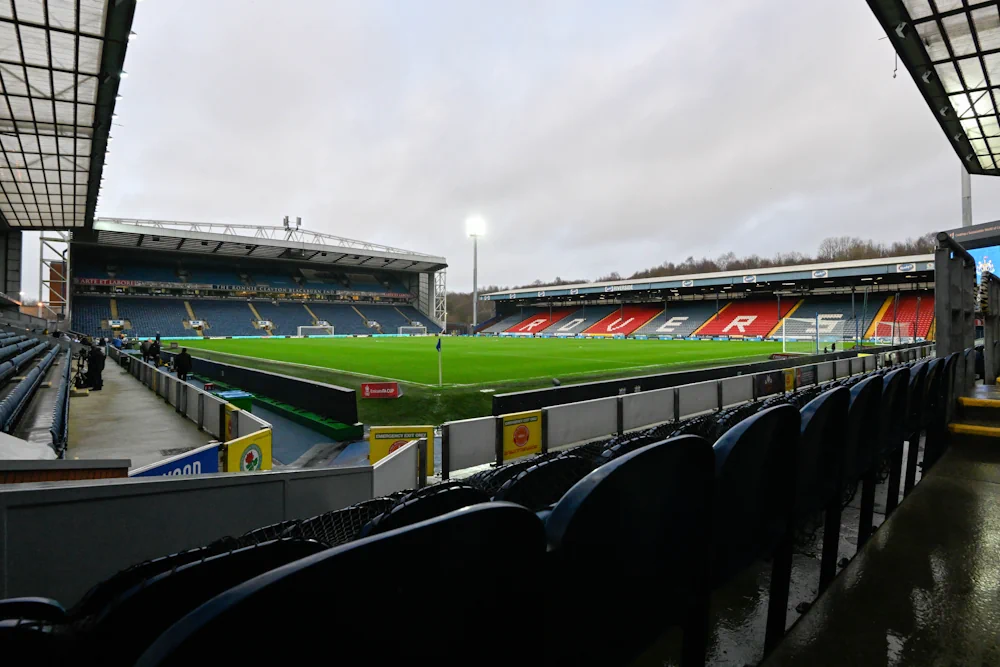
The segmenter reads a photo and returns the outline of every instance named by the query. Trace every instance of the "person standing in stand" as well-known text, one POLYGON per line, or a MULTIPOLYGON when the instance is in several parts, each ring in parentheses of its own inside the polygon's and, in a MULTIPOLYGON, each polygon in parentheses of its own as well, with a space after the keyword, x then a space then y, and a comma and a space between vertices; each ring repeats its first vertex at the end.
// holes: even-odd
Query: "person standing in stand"
POLYGON ((88 377, 91 390, 96 391, 102 390, 103 386, 102 374, 105 363, 105 356, 103 350, 105 341, 102 337, 98 344, 92 344, 88 357, 88 377))

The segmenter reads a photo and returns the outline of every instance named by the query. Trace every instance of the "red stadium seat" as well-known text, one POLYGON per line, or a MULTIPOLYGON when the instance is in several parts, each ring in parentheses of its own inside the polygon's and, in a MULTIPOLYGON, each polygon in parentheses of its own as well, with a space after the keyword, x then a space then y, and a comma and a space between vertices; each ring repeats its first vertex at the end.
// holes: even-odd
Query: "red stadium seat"
POLYGON ((751 300, 733 301, 694 333, 701 336, 766 337, 777 326, 781 318, 787 316, 797 302, 793 299, 782 300, 780 314, 777 300, 751 300))
POLYGON ((542 332, 545 329, 563 319, 579 309, 575 307, 564 307, 560 308, 554 308, 548 313, 543 312, 534 314, 521 322, 506 330, 506 333, 534 334, 542 332))
POLYGON ((616 310, 586 330, 584 334, 597 335, 629 335, 663 312, 663 307, 659 305, 627 305, 616 310))
MULTIPOLYGON (((901 294, 896 305, 890 304, 878 321, 890 323, 894 321, 903 324, 912 324, 907 329, 899 334, 908 337, 912 335, 922 338, 927 338, 935 315, 935 305, 934 294, 929 292, 901 294), (913 330, 916 334, 909 334, 913 330)), ((877 327, 873 333, 878 334, 877 327)))

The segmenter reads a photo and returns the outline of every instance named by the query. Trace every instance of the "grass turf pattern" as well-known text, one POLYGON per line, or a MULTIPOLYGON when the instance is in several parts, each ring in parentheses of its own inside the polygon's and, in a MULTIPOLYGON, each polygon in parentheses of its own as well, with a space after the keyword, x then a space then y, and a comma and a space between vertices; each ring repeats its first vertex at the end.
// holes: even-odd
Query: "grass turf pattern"
MULTIPOLYGON (((506 384, 550 380, 556 378, 578 381, 611 374, 633 375, 639 373, 678 370, 683 367, 722 365, 764 358, 781 350, 781 342, 655 340, 481 338, 444 337, 441 342, 444 387, 477 385, 504 388, 506 384)), ((395 380, 425 386, 436 386, 438 381, 438 355, 435 346, 438 339, 433 337, 407 338, 275 339, 244 339, 189 341, 184 344, 190 348, 326 369, 360 377, 395 380)), ((806 342, 788 345, 794 351, 811 352, 814 344, 806 342)))

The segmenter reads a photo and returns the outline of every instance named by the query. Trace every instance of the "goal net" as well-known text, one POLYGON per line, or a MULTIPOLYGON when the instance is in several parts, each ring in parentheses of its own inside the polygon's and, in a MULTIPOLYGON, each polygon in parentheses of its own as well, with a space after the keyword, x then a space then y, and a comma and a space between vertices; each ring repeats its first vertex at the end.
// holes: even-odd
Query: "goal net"
POLYGON ((786 317, 781 320, 780 325, 775 333, 774 338, 782 342, 782 352, 798 352, 809 353, 819 351, 819 338, 816 318, 800 318, 786 317))
POLYGON ((321 325, 317 326, 297 326, 297 332, 299 336, 315 336, 334 335, 334 327, 331 325, 321 325))
POLYGON ((915 342, 912 322, 881 321, 876 324, 874 333, 876 341, 881 344, 895 345, 898 344, 915 342))
POLYGON ((411 326, 400 326, 397 332, 401 335, 426 335, 427 331, 426 327, 422 326, 411 326))

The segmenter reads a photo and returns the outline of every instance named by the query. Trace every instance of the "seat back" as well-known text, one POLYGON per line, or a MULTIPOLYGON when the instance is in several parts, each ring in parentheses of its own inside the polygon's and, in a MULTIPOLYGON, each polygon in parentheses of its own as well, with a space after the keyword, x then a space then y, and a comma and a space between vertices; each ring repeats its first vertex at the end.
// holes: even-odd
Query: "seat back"
POLYGON ((556 458, 541 461, 506 482, 494 496, 493 500, 513 502, 536 511, 542 510, 555 503, 575 484, 593 469, 592 462, 579 456, 567 455, 556 458))
POLYGON ((712 576, 715 584, 721 584, 762 556, 769 554, 789 528, 795 492, 796 454, 799 442, 800 414, 793 405, 780 405, 762 411, 739 423, 715 443, 716 481, 715 513, 713 533, 714 550, 712 576))
POLYGON ((489 497, 483 492, 459 481, 452 481, 429 486, 412 492, 401 498, 389 509, 366 524, 359 535, 365 537, 385 532, 437 517, 462 508, 489 501, 489 497))
POLYGON ((959 394, 956 392, 958 367, 961 356, 959 352, 955 352, 950 354, 945 358, 942 373, 942 380, 940 384, 941 399, 944 409, 944 418, 947 422, 951 417, 956 399, 959 394))
POLYGON ((800 411, 800 437, 798 450, 796 454, 796 489, 795 504, 796 518, 800 520, 811 514, 825 509, 831 500, 840 494, 843 469, 843 457, 847 444, 846 440, 850 399, 850 390, 845 387, 838 387, 825 392, 808 403, 800 411))
POLYGON ((936 358, 927 361, 927 372, 924 382, 924 388, 920 418, 922 426, 927 426, 939 419, 940 415, 940 387, 944 363, 943 359, 936 358))
POLYGON ((551 638, 549 653, 560 664, 625 664, 670 625, 680 622, 693 597, 707 596, 714 458, 710 442, 696 435, 683 435, 643 447, 597 468, 573 486, 556 505, 545 520, 550 559, 546 619, 556 624, 545 633, 551 638), (600 615, 602 629, 598 636, 580 630, 600 615), (604 581, 587 581, 599 573, 604 581))
POLYGON ((842 478, 846 484, 852 485, 858 482, 862 476, 874 463, 878 432, 877 426, 882 394, 883 380, 882 375, 873 375, 852 386, 850 393, 850 400, 848 417, 847 444, 844 454, 842 478))
POLYGON ((434 651, 434 664, 513 664, 536 640, 529 634, 509 634, 497 642, 497 633, 540 603, 539 585, 524 580, 543 563, 545 539, 541 521, 528 509, 509 503, 490 503, 469 507, 432 519, 336 547, 265 573, 216 596, 169 628, 141 657, 137 665, 258 664, 277 659, 284 664, 311 664, 327 649, 343 664, 410 664, 417 656, 434 651))
POLYGON ((880 461, 891 452, 901 447, 905 433, 908 392, 910 369, 905 366, 886 374, 883 380, 882 396, 878 424, 878 437, 876 458, 880 461))
POLYGON ((131 665, 160 634, 188 613, 219 593, 265 572, 321 551, 327 548, 317 542, 298 540, 275 540, 186 564, 175 569, 159 573, 150 579, 139 583, 97 615, 85 637, 84 650, 88 658, 83 661, 106 665, 131 665))
POLYGON ((924 405, 924 397, 927 374, 929 365, 927 361, 922 361, 911 368, 907 393, 906 426, 908 433, 918 429, 923 421, 921 415, 924 405))

